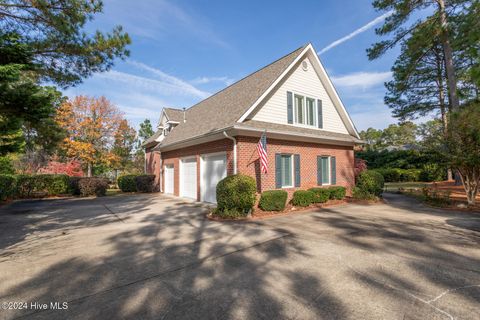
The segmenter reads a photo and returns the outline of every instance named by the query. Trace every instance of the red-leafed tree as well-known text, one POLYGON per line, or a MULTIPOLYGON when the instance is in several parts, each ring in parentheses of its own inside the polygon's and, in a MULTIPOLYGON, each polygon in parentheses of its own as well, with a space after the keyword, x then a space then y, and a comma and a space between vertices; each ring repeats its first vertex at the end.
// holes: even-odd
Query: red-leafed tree
POLYGON ((70 176, 83 176, 83 173, 81 163, 77 160, 72 160, 65 162, 63 162, 52 160, 43 168, 39 169, 38 173, 49 174, 66 174, 70 176))

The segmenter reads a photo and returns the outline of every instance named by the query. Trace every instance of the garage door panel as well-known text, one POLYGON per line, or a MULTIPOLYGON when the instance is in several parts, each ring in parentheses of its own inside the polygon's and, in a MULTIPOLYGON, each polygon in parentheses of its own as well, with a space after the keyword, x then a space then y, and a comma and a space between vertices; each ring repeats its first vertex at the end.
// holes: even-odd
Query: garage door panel
POLYGON ((197 198, 197 163, 195 157, 190 159, 185 159, 181 160, 180 183, 180 196, 195 199, 197 198))
POLYGON ((165 177, 165 188, 164 192, 167 194, 173 194, 174 192, 174 169, 173 165, 168 165, 166 166, 165 167, 164 175, 165 177))
POLYGON ((225 153, 220 155, 203 155, 202 178, 202 187, 201 185, 202 200, 208 202, 216 203, 216 189, 217 183, 225 177, 226 177, 226 157, 225 153))

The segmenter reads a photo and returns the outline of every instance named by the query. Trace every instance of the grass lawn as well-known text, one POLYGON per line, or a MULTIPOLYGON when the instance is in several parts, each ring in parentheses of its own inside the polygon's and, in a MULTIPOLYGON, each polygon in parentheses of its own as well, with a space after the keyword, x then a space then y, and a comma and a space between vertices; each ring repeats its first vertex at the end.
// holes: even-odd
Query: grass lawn
POLYGON ((412 189, 416 188, 420 189, 428 185, 428 183, 422 182, 387 182, 389 183, 385 183, 384 190, 386 192, 396 192, 400 188, 408 189, 412 189))
POLYGON ((120 189, 107 189, 106 194, 106 196, 111 196, 115 195, 120 194, 122 193, 120 189))

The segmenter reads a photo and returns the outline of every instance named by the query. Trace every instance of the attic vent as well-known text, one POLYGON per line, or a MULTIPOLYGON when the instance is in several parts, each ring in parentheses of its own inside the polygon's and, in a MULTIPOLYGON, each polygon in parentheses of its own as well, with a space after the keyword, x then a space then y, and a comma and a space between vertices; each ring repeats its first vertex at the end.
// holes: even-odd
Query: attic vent
POLYGON ((302 64, 302 69, 305 71, 309 70, 308 69, 308 65, 307 61, 303 61, 302 64))

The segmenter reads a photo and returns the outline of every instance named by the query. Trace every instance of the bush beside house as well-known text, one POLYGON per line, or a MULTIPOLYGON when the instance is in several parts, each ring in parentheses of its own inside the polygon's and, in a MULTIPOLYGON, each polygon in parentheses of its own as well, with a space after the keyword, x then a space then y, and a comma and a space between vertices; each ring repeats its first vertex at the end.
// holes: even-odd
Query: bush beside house
POLYGON ((283 190, 272 190, 268 191, 264 191, 261 195, 259 203, 259 208, 265 211, 282 211, 285 209, 286 203, 288 197, 288 193, 283 190))
POLYGON ((366 170, 359 174, 358 178, 357 176, 356 186, 353 190, 353 197, 357 199, 371 200, 375 199, 383 193, 384 181, 382 174, 377 171, 371 170, 366 170))
POLYGON ((119 188, 122 192, 154 192, 154 185, 155 175, 137 175, 131 174, 133 175, 125 175, 121 176, 117 179, 117 183, 119 188))
POLYGON ((221 217, 226 218, 235 218, 247 216, 254 206, 256 199, 256 182, 254 178, 244 175, 239 174, 228 176, 220 181, 217 185, 216 190, 217 208, 215 213, 221 217))
POLYGON ((327 188, 312 188, 308 190, 308 191, 312 192, 314 195, 313 203, 323 203, 327 202, 330 198, 330 190, 327 188))
POLYGON ((311 191, 307 190, 298 190, 294 192, 293 197, 291 201, 294 206, 306 207, 315 202, 315 193, 311 191))

